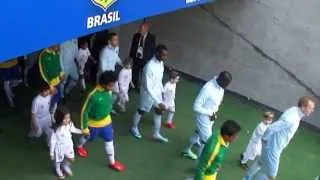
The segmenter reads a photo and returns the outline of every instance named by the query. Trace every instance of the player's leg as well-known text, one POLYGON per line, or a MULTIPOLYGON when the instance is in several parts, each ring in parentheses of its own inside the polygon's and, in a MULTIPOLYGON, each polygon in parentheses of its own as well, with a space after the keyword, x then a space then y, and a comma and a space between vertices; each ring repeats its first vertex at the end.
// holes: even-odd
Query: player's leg
POLYGON ((122 171, 125 169, 123 165, 119 162, 115 160, 115 154, 113 138, 113 129, 112 124, 106 126, 102 128, 101 127, 100 135, 103 139, 105 143, 104 142, 104 146, 105 152, 108 158, 108 161, 109 167, 113 169, 118 171, 122 171))
POLYGON ((193 153, 192 149, 195 144, 200 144, 200 138, 198 133, 196 129, 193 134, 191 136, 189 142, 185 148, 182 153, 182 157, 183 156, 187 158, 189 158, 193 160, 195 160, 199 157, 194 153, 193 153))
POLYGON ((191 159, 196 160, 198 158, 197 154, 193 153, 192 149, 194 145, 198 145, 199 148, 200 146, 200 137, 199 132, 201 127, 200 126, 198 122, 200 117, 199 113, 194 116, 194 121, 196 125, 196 129, 190 138, 189 145, 188 143, 183 152, 183 156, 191 159))
POLYGON ((162 115, 163 111, 157 107, 155 107, 154 110, 154 114, 153 119, 154 123, 153 132, 153 138, 158 141, 160 142, 167 143, 169 140, 161 135, 160 131, 161 127, 162 115))
POLYGON ((72 89, 77 85, 78 81, 73 79, 74 78, 69 78, 69 80, 67 84, 65 86, 65 91, 64 92, 67 97, 68 97, 72 89))
POLYGON ((80 137, 76 150, 78 155, 83 158, 87 158, 88 157, 88 153, 84 147, 84 146, 88 141, 92 141, 97 138, 97 137, 100 133, 101 129, 99 128, 93 128, 89 127, 89 134, 90 132, 89 136, 84 136, 84 135, 80 137))
POLYGON ((211 137, 212 133, 213 121, 210 120, 208 116, 204 115, 198 115, 197 124, 198 129, 197 129, 199 134, 200 142, 198 150, 198 157, 200 156, 205 145, 208 139, 211 137))
POLYGON ((143 138, 142 137, 142 136, 139 130, 139 124, 141 120, 141 119, 146 112, 145 111, 141 109, 137 109, 137 110, 134 115, 133 117, 132 126, 130 130, 131 134, 135 137, 139 139, 143 138))
POLYGON ((260 171, 262 166, 261 167, 260 158, 257 158, 253 163, 248 169, 246 175, 243 179, 244 180, 253 180, 254 176, 260 171))

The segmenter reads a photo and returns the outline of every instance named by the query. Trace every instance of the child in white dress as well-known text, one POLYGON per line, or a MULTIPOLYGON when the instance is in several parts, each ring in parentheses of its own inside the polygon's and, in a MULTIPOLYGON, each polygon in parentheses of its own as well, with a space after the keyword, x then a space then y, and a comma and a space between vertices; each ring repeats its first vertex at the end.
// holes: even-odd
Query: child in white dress
POLYGON ((176 89, 176 85, 179 81, 180 77, 178 73, 174 71, 171 71, 169 77, 169 81, 165 84, 164 88, 163 97, 163 101, 166 107, 166 109, 168 113, 167 121, 165 125, 166 127, 170 129, 174 129, 176 127, 174 123, 173 124, 173 119, 175 111, 175 99, 176 89))
POLYGON ((66 175, 71 176, 73 175, 71 168, 71 162, 73 162, 75 157, 74 152, 74 145, 72 139, 72 133, 78 134, 82 134, 81 130, 76 128, 71 120, 71 117, 70 112, 67 108, 63 107, 59 107, 55 114, 55 118, 56 122, 53 126, 53 132, 50 141, 50 157, 53 162, 54 160, 56 173, 59 179, 64 179, 65 177, 63 173, 63 171, 66 175))
POLYGON ((90 51, 88 47, 88 42, 84 41, 80 43, 80 47, 78 52, 76 56, 77 63, 80 77, 80 82, 83 89, 84 90, 86 89, 85 76, 85 66, 89 58, 90 59, 94 62, 96 62, 95 61, 91 55, 90 51))
POLYGON ((259 123, 259 124, 255 129, 248 144, 246 149, 244 153, 241 154, 240 166, 245 169, 249 168, 248 167, 247 162, 250 160, 255 160, 256 157, 261 155, 262 147, 262 143, 261 139, 268 127, 272 122, 274 117, 274 113, 272 112, 265 112, 263 116, 263 121, 259 123))
POLYGON ((130 86, 133 88, 134 88, 134 86, 132 82, 132 59, 128 57, 128 58, 125 59, 123 63, 123 67, 118 76, 118 81, 115 87, 116 88, 115 92, 117 92, 117 96, 118 100, 117 99, 117 104, 121 109, 122 113, 126 111, 126 106, 129 101, 129 96, 128 94, 130 86))

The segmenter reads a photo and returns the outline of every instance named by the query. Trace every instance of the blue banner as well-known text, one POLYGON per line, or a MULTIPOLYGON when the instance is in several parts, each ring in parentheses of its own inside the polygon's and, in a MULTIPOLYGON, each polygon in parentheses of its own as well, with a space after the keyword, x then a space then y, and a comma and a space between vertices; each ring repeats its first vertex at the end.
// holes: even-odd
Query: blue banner
POLYGON ((39 49, 47 47, 54 44, 57 44, 69 39, 78 37, 123 24, 147 17, 205 3, 211 0, 53 0, 49 1, 41 0, 29 0, 25 1, 1 0, 0 5, 0 23, 1 21, 0 36, 1 41, 0 50, 0 62, 12 58, 32 52, 39 49))

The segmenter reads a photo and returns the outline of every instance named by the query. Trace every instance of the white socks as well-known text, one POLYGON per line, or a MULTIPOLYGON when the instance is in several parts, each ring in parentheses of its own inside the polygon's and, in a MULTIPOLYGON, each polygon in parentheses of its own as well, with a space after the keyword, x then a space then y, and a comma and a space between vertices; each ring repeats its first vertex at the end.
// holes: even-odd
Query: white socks
POLYGON ((262 168, 261 167, 259 164, 259 160, 257 158, 252 165, 251 165, 247 171, 247 172, 246 176, 252 178, 254 177, 257 172, 260 172, 258 171, 262 168))
POLYGON ((105 142, 105 153, 107 154, 109 163, 111 165, 115 163, 114 150, 114 146, 113 141, 109 141, 111 142, 105 142))
POLYGON ((191 151, 193 146, 195 146, 193 145, 199 143, 200 139, 199 135, 198 134, 194 132, 190 138, 190 142, 186 148, 185 151, 191 151))
POLYGON ((162 119, 161 115, 155 114, 154 115, 154 136, 160 136, 161 121, 161 117, 162 119))
POLYGON ((172 123, 174 115, 174 112, 169 112, 171 111, 168 112, 167 123, 172 123))
POLYGON ((85 136, 81 136, 79 140, 78 148, 79 147, 83 147, 84 145, 85 143, 86 145, 87 139, 85 136))
POLYGON ((138 126, 142 117, 139 113, 140 112, 136 112, 134 115, 133 120, 133 127, 131 128, 138 130, 138 126))

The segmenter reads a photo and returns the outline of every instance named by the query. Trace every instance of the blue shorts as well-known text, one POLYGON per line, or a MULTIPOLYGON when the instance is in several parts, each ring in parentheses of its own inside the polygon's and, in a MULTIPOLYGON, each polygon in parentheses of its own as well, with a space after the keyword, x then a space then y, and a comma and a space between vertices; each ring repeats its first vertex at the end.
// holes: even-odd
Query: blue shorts
POLYGON ((56 104, 58 104, 62 96, 62 94, 60 84, 62 83, 59 83, 59 84, 55 86, 56 90, 56 94, 53 95, 51 101, 51 107, 56 104))
POLYGON ((18 78, 20 75, 19 68, 17 64, 16 66, 9 68, 0 68, 0 76, 3 80, 4 81, 8 81, 18 79, 18 78))
POLYGON ((89 139, 87 140, 91 141, 95 140, 99 135, 105 142, 109 142, 113 140, 113 129, 112 124, 109 124, 109 125, 102 127, 99 128, 89 127, 90 132, 89 139))

